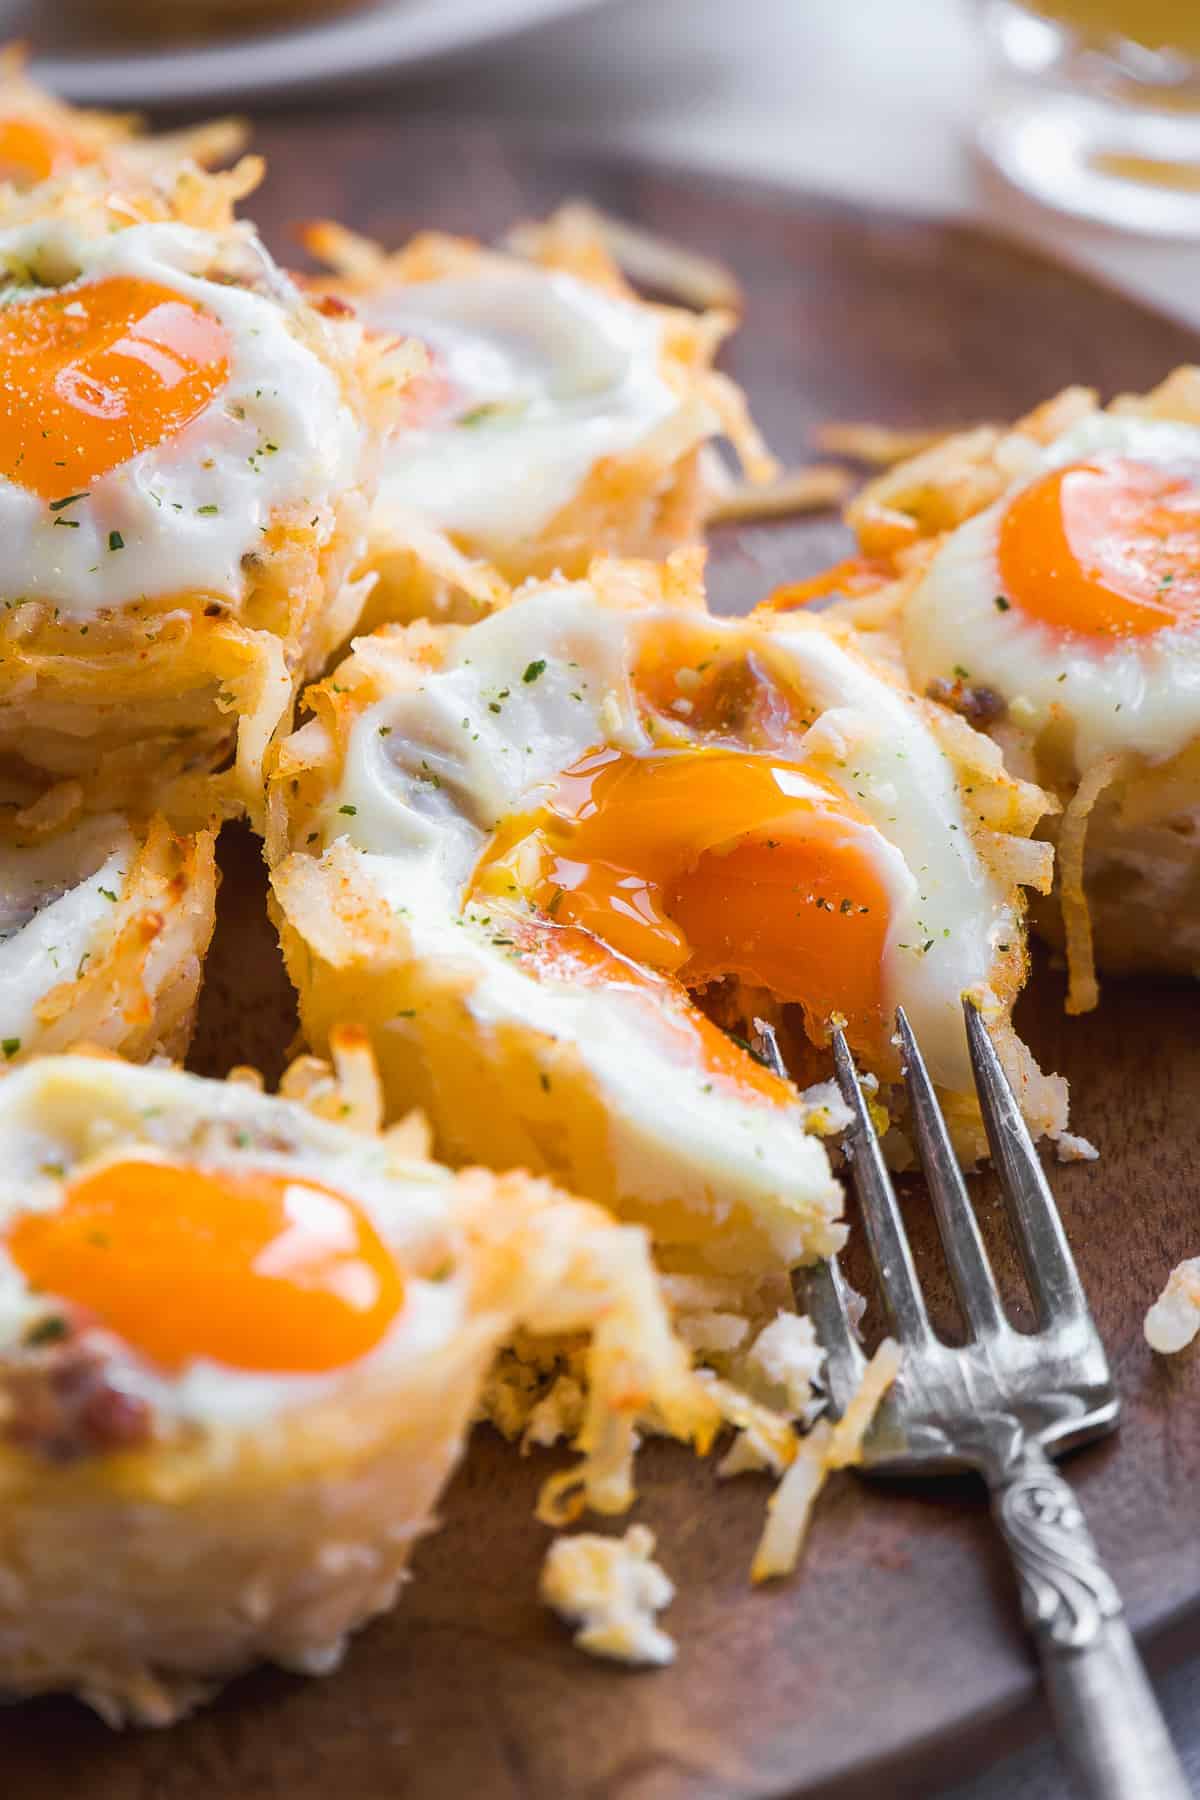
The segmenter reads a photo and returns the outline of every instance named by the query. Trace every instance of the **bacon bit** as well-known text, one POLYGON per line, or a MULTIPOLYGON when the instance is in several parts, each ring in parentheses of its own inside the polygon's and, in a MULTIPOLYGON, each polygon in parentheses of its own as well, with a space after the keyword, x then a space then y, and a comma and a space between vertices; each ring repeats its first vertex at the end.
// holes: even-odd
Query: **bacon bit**
POLYGON ((95 1330, 78 1331, 68 1319, 63 1321, 66 1334, 38 1344, 28 1344, 22 1352, 0 1359, 0 1429, 9 1442, 54 1463, 70 1463, 89 1455, 134 1448, 150 1440, 153 1418, 147 1401, 114 1387, 109 1377, 111 1351, 95 1330))
POLYGON ((309 297, 315 309, 324 316, 336 318, 351 317, 355 316, 355 307, 340 296, 329 293, 309 297))
POLYGON ((881 562, 865 557, 849 557, 835 564, 820 574, 802 582, 788 583, 774 590, 757 610, 790 611, 832 594, 855 597, 869 592, 891 580, 891 571, 881 562))
POLYGON ((162 933, 165 923, 163 915, 156 911, 148 911, 140 916, 138 923, 140 934, 144 941, 148 943, 152 941, 162 933))
POLYGON ((994 690, 986 686, 965 684, 961 679, 934 678, 926 687, 926 696, 950 708, 976 727, 981 729, 1003 718, 1007 711, 1007 704, 1003 697, 994 690))

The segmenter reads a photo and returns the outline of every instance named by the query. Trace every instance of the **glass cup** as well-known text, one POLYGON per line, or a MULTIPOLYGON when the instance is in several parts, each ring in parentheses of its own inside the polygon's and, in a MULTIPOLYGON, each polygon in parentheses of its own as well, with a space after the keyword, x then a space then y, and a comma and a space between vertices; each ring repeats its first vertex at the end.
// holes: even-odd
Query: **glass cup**
POLYGON ((1169 236, 1200 236, 1200 0, 982 0, 982 12, 996 67, 994 88, 979 128, 979 143, 986 156, 1008 182, 1051 207, 1124 229, 1169 236))

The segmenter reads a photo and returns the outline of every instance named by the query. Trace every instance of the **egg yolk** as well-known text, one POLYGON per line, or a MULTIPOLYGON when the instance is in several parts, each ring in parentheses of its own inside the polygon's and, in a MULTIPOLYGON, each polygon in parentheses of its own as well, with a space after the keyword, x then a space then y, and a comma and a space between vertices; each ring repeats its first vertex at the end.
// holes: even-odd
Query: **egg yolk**
POLYGON ((536 918, 519 920, 511 927, 518 956, 527 972, 568 982, 575 987, 602 988, 608 993, 619 993, 637 1013, 645 1038, 671 1057, 690 1064, 723 1087, 753 1093, 778 1105, 794 1105, 794 1090, 710 1020, 690 1000, 680 985, 624 956, 590 933, 573 926, 536 918))
POLYGON ((70 1184, 57 1210, 23 1214, 9 1235, 8 1251, 31 1285, 87 1310, 140 1354, 171 1371, 200 1356, 247 1372, 318 1373, 346 1366, 378 1345, 403 1301, 403 1281, 388 1250, 357 1203, 319 1183, 269 1172, 218 1172, 146 1158, 110 1162, 70 1184))
POLYGON ((859 1042, 877 1041, 884 1008, 883 966, 890 911, 887 885, 878 867, 878 836, 869 820, 821 773, 775 756, 712 747, 635 756, 607 747, 590 753, 556 779, 538 812, 509 820, 486 848, 476 872, 475 889, 500 897, 517 892, 554 920, 585 928, 623 955, 697 988, 722 976, 736 976, 801 1007, 820 1036, 832 1015, 841 1015, 859 1042))
POLYGON ((1164 467, 1121 457, 1098 457, 1049 472, 1019 492, 1005 509, 999 528, 998 561, 1002 597, 1042 623, 1070 632, 1105 638, 1137 637, 1200 619, 1200 470, 1164 467))
POLYGON ((74 146, 67 139, 44 124, 31 119, 15 116, 0 119, 0 179, 20 187, 31 186, 64 172, 77 165, 79 158, 74 146))
POLYGON ((10 480, 50 501, 71 495, 144 450, 178 433, 210 403, 229 377, 231 345, 223 326, 192 302, 160 284, 124 275, 70 287, 10 306, 0 314, 0 469, 10 480))

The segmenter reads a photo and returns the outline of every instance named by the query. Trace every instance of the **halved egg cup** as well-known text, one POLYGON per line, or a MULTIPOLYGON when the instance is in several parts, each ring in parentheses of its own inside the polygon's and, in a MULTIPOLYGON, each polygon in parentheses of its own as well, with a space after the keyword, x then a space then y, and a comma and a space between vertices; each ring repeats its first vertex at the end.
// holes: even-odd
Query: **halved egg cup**
POLYGON ((520 582, 557 573, 581 578, 597 553, 660 559, 681 544, 699 542, 710 501, 722 483, 712 439, 727 437, 749 479, 767 482, 777 469, 752 421, 740 388, 712 365, 718 348, 736 324, 736 314, 719 306, 697 311, 646 302, 624 278, 587 211, 567 204, 546 221, 518 226, 510 235, 512 255, 438 232, 424 232, 393 253, 328 221, 307 226, 303 240, 337 275, 310 285, 352 303, 370 327, 431 336, 433 367, 410 391, 410 406, 385 453, 380 494, 372 518, 371 565, 380 578, 364 615, 364 628, 426 616, 467 621, 501 603, 520 582), (451 497, 426 512, 420 497, 430 482, 451 497), (546 484, 555 496, 528 517, 529 496, 546 484), (492 363, 511 353, 515 365, 499 383, 492 363), (548 342, 537 342, 539 314, 548 342), (498 317, 488 322, 489 291, 498 317), (496 497, 514 488, 511 506, 496 497))
MULTIPOLYGON (((723 1397, 693 1373, 689 1353, 673 1334, 642 1235, 524 1175, 451 1174, 424 1159, 419 1128, 378 1135, 370 1068, 351 1037, 334 1044, 343 1079, 304 1058, 274 1098, 243 1076, 224 1082, 88 1056, 41 1058, 0 1082, 0 1298, 0 1687, 20 1693, 73 1690, 112 1723, 169 1724, 233 1674, 264 1658, 315 1675, 337 1666, 348 1634, 393 1603, 406 1561, 458 1456, 499 1344, 519 1333, 592 1346, 583 1361, 588 1399, 573 1428, 582 1461, 547 1484, 543 1506, 555 1519, 628 1507, 639 1421, 706 1448, 722 1418, 723 1397)), ((775 1441, 786 1463, 796 1443, 786 1419, 744 1397, 728 1406, 775 1441)))

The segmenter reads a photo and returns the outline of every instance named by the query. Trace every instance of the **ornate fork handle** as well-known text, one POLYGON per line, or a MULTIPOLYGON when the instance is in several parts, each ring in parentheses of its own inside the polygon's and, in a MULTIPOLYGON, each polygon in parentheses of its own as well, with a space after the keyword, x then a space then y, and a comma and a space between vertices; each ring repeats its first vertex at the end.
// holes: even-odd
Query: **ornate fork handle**
POLYGON ((1048 1694, 1064 1747, 1082 1792, 1093 1800, 1189 1800, 1190 1788, 1170 1743, 1160 1710, 1124 1617, 1119 1593, 1105 1570, 1072 1490, 1037 1444, 1026 1442, 1004 1470, 990 1473, 993 1513, 1010 1551, 1020 1586, 1024 1616, 1038 1647, 1048 1694))

